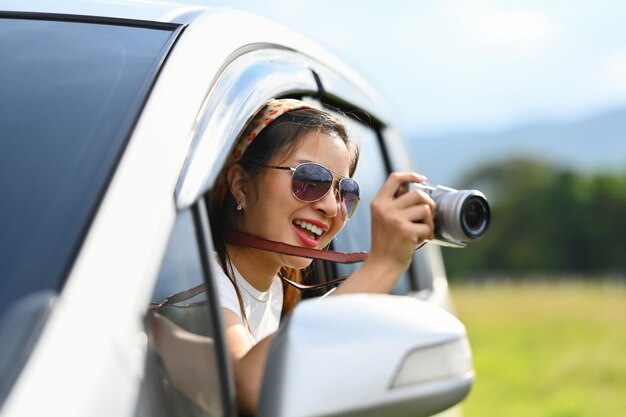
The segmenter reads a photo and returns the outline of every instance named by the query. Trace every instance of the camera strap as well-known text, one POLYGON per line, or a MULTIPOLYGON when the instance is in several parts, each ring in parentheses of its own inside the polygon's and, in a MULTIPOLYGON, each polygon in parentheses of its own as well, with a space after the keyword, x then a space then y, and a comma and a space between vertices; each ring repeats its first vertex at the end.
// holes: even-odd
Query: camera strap
MULTIPOLYGON (((226 243, 242 246, 250 247, 282 254, 341 263, 351 263, 362 262, 366 260, 368 256, 368 252, 356 252, 350 253, 327 250, 321 250, 302 247, 274 241, 262 238, 246 233, 227 228, 224 238, 226 243)), ((300 290, 310 290, 334 285, 346 280, 348 276, 337 278, 324 282, 310 285, 298 283, 288 279, 279 273, 279 277, 284 281, 300 290)))
POLYGON ((368 252, 356 252, 350 253, 327 250, 322 250, 307 248, 269 240, 246 233, 229 229, 225 233, 225 242, 236 245, 250 247, 288 255, 292 255, 312 259, 317 259, 342 263, 351 263, 362 262, 366 260, 368 256, 368 252))

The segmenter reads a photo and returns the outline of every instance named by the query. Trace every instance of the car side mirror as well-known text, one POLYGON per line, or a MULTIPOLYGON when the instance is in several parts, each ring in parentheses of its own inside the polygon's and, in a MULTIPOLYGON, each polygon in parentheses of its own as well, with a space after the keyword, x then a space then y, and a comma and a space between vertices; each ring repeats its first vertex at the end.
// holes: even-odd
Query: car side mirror
POLYGON ((353 294, 301 301, 275 335, 267 359, 257 417, 354 416, 429 416, 444 410, 458 403, 468 394, 474 378, 471 352, 464 327, 460 321, 446 311, 414 298, 404 296, 353 294))

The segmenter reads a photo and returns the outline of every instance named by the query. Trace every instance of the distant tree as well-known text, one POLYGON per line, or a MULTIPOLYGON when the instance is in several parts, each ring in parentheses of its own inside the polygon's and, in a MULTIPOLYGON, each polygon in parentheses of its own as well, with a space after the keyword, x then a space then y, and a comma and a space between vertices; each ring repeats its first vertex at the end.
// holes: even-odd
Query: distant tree
POLYGON ((452 279, 465 276, 479 276, 487 274, 501 274, 515 276, 534 274, 583 274, 588 275, 619 274, 623 277, 626 268, 626 173, 585 174, 563 169, 544 161, 521 159, 515 159, 504 162, 480 167, 466 175, 463 188, 480 188, 488 197, 492 210, 492 221, 490 229, 482 239, 469 245, 466 250, 445 249, 444 254, 449 274, 452 279))

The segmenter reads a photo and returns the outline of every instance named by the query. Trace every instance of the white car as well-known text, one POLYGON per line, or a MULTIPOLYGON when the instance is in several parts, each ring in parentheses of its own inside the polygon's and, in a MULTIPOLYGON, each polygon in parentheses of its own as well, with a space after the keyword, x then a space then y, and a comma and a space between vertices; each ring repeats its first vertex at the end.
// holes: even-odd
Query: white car
MULTIPOLYGON (((401 136, 377 94, 344 64, 309 40, 264 19, 235 11, 123 1, 71 3, 14 1, 0 5, 0 341, 0 416, 237 416, 233 383, 209 259, 213 249, 207 210, 215 178, 241 129, 262 104, 271 97, 292 97, 341 109, 352 134, 361 140, 362 154, 357 174, 364 202, 334 243, 334 250, 351 252, 370 248, 368 203, 391 170, 414 170, 401 136), (150 310, 170 295, 200 285, 204 289, 187 301, 173 300, 159 311, 208 344, 212 353, 175 350, 175 362, 163 360, 148 319, 150 310)), ((281 327, 269 355, 258 416, 428 416, 455 405, 467 395, 473 380, 471 354, 463 325, 447 311, 449 294, 441 255, 437 246, 429 245, 416 252, 413 264, 391 295, 356 295, 303 300, 281 327)), ((355 266, 317 263, 311 279, 319 282, 349 273, 355 266)))

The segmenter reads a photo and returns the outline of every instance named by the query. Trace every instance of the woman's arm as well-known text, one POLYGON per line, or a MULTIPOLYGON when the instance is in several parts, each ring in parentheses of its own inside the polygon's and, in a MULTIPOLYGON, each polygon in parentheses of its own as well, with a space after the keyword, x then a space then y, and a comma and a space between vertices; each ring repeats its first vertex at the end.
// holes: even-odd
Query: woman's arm
POLYGON ((368 258, 360 269, 354 272, 333 294, 362 293, 388 293, 393 287, 403 272, 407 270, 412 260, 414 252, 418 244, 428 239, 432 239, 434 234, 434 202, 428 195, 416 188, 400 194, 399 190, 404 190, 406 183, 415 182, 424 182, 426 178, 414 173, 392 173, 385 182, 376 196, 371 203, 371 223, 372 245, 368 258))
POLYGON ((237 401, 239 412, 245 415, 255 415, 259 399, 265 363, 272 336, 268 336, 255 344, 248 330, 237 315, 230 310, 222 309, 225 327, 226 338, 235 381, 237 401))

